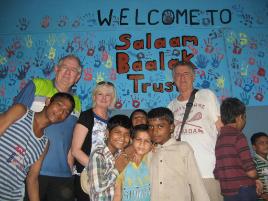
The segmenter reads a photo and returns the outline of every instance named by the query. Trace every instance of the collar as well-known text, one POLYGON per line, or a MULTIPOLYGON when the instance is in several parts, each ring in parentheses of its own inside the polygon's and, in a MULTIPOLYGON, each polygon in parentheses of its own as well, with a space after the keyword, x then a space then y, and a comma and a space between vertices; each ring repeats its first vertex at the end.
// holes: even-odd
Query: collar
POLYGON ((162 145, 158 144, 157 147, 158 148, 164 148, 177 143, 177 142, 174 138, 170 138, 169 140, 162 145))
POLYGON ((260 160, 265 161, 263 162, 268 163, 267 157, 265 158, 264 158, 256 153, 255 152, 255 156, 260 160))
MULTIPOLYGON (((70 95, 74 95, 74 89, 73 91, 72 86, 67 93, 72 94, 70 95)), ((55 77, 52 81, 54 86, 58 91, 59 93, 59 91, 58 89, 55 81, 55 77)))

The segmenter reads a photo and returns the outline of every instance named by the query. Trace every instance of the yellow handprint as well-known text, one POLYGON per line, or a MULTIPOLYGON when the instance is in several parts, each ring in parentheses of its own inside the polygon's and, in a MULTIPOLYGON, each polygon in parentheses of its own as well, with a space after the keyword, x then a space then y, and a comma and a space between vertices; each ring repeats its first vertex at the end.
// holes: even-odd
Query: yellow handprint
POLYGON ((0 56, 0 64, 2 65, 6 63, 7 63, 7 61, 6 57, 5 57, 1 55, 0 56))
POLYGON ((246 34, 244 33, 240 33, 240 45, 247 45, 248 43, 248 38, 246 34))
POLYGON ((56 49, 52 47, 51 47, 49 51, 48 57, 50 60, 54 60, 56 53, 56 49))
POLYGON ((102 72, 97 72, 96 84, 97 83, 98 83, 102 81, 104 81, 104 73, 102 72))
POLYGON ((31 35, 27 35, 25 38, 25 43, 27 48, 32 48, 33 41, 32 40, 32 36, 31 35))
POLYGON ((107 60, 105 64, 105 67, 108 68, 112 68, 112 57, 109 55, 107 60))
POLYGON ((50 47, 54 46, 54 45, 56 41, 56 39, 55 34, 49 34, 47 42, 50 47))
POLYGON ((224 87, 225 82, 225 78, 222 76, 220 76, 220 77, 216 79, 216 84, 218 88, 223 89, 224 87))

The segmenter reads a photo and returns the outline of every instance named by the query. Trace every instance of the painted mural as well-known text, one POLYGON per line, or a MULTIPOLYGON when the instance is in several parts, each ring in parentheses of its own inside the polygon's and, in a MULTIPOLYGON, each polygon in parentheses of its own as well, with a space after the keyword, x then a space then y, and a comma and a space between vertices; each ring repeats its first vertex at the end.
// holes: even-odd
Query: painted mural
POLYGON ((44 2, 30 1, 28 6, 22 6, 22 2, 3 2, 0 11, 0 112, 4 112, 12 103, 13 99, 32 77, 54 79, 54 66, 63 55, 72 54, 79 56, 83 64, 83 73, 80 80, 74 87, 81 100, 84 110, 91 106, 91 91, 99 81, 110 81, 116 85, 118 98, 115 108, 131 110, 138 108, 148 109, 159 106, 166 106, 177 94, 176 88, 172 82, 171 69, 175 61, 182 60, 192 62, 196 67, 196 74, 195 87, 200 88, 209 88, 216 92, 219 101, 229 96, 235 96, 241 99, 248 106, 268 105, 268 80, 267 76, 268 64, 268 2, 259 0, 257 5, 252 1, 227 1, 223 4, 207 1, 203 3, 174 1, 170 0, 163 5, 162 1, 153 1, 149 4, 141 0, 128 3, 113 0, 105 3, 101 1, 80 1, 75 3, 71 1, 58 2, 48 1, 44 2))

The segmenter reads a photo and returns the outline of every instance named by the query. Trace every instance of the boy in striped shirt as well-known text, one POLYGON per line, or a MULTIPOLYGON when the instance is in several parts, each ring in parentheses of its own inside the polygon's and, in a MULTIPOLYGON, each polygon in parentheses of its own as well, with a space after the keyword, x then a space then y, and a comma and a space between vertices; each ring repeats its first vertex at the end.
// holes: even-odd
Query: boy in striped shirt
POLYGON ((29 200, 39 200, 39 187, 38 178, 42 162, 48 150, 49 142, 44 130, 49 125, 60 122, 67 118, 72 111, 75 105, 73 97, 69 94, 65 93, 57 93, 46 101, 46 105, 42 111, 36 113, 31 110, 27 109, 24 105, 20 104, 13 105, 9 110, 2 114, 0 114, 0 201, 22 201, 24 194, 24 181, 26 178, 26 184, 28 187, 29 200))
POLYGON ((266 133, 262 132, 258 132, 258 133, 253 134, 251 138, 251 142, 253 147, 254 152, 255 150, 255 155, 253 159, 256 166, 257 173, 259 178, 263 184, 263 195, 262 193, 258 201, 268 201, 268 162, 267 158, 268 152, 268 136, 266 133))
POLYGON ((257 201, 257 193, 259 194, 262 190, 262 185, 260 180, 258 180, 256 169, 250 153, 249 147, 245 136, 242 131, 246 123, 246 108, 244 104, 239 99, 235 98, 226 98, 222 103, 220 109, 221 115, 221 119, 224 125, 221 129, 216 144, 215 151, 216 159, 216 163, 214 171, 215 178, 219 180, 221 188, 221 192, 224 197, 224 201, 257 201))

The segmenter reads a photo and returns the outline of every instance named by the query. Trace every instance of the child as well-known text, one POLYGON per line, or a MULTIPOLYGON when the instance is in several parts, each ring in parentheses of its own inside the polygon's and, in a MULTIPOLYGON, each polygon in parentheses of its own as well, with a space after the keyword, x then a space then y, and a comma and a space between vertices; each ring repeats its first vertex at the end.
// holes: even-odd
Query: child
MULTIPOLYGON (((118 168, 121 170, 123 170, 129 162, 127 158, 132 158, 134 153, 134 150, 132 145, 133 133, 132 131, 131 133, 131 137, 126 145, 125 149, 121 153, 117 158, 116 163, 118 164, 118 168)), ((135 126, 143 124, 144 125, 148 124, 147 123, 147 114, 144 110, 140 109, 137 109, 133 111, 130 116, 131 124, 131 128, 135 127, 135 126)))
POLYGON ((46 105, 41 112, 34 112, 31 110, 27 110, 24 105, 18 104, 13 106, 6 112, 0 115, 0 175, 0 200, 22 200, 24 192, 24 183, 25 177, 27 186, 29 198, 31 200, 39 200, 39 193, 38 177, 42 162, 48 149, 48 139, 44 134, 44 129, 48 126, 54 123, 57 123, 66 119, 73 109, 75 104, 72 96, 66 93, 57 93, 51 97, 51 99, 46 101, 46 105))
POLYGON ((150 172, 151 178, 151 201, 191 201, 192 199, 196 201, 209 201, 209 198, 202 181, 196 162, 193 151, 187 142, 176 141, 171 135, 174 130, 174 117, 171 111, 167 108, 160 107, 151 110, 148 114, 149 130, 153 140, 153 142, 157 144, 154 151, 151 152, 150 172))
POLYGON ((134 126, 142 124, 147 124, 147 115, 146 111, 145 111, 141 109, 137 109, 135 110, 131 113, 130 118, 132 125, 132 127, 136 127, 134 126))
POLYGON ((217 140, 215 149, 216 159, 216 165, 214 171, 215 178, 219 180, 221 188, 221 192, 224 197, 224 201, 231 201, 235 200, 244 201, 257 201, 256 188, 255 181, 257 177, 256 170, 251 156, 246 138, 242 132, 242 130, 246 123, 246 110, 245 106, 239 99, 235 98, 226 98, 222 103, 220 108, 222 124, 223 122, 224 126, 220 129, 220 134, 217 140))
POLYGON ((150 183, 149 174, 148 159, 145 155, 150 151, 152 146, 151 139, 149 134, 147 125, 142 124, 134 127, 132 133, 133 137, 134 137, 133 141, 132 146, 134 150, 133 158, 128 160, 130 160, 128 164, 123 171, 119 176, 117 180, 116 189, 116 196, 114 201, 133 201, 137 200, 142 201, 150 201, 150 183))
POLYGON ((268 136, 266 133, 262 132, 259 132, 252 135, 251 140, 252 145, 255 152, 254 161, 256 168, 258 176, 260 180, 263 184, 263 195, 262 193, 258 201, 263 201, 268 200, 268 162, 267 158, 268 152, 268 136))
POLYGON ((131 125, 130 120, 127 116, 123 115, 115 115, 108 121, 107 126, 107 140, 105 145, 99 144, 91 153, 88 168, 90 185, 89 194, 91 201, 112 201, 114 196, 114 188, 116 179, 119 174, 118 170, 115 167, 115 156, 118 152, 118 151, 123 149, 126 143, 125 139, 130 137, 130 129, 131 125))

